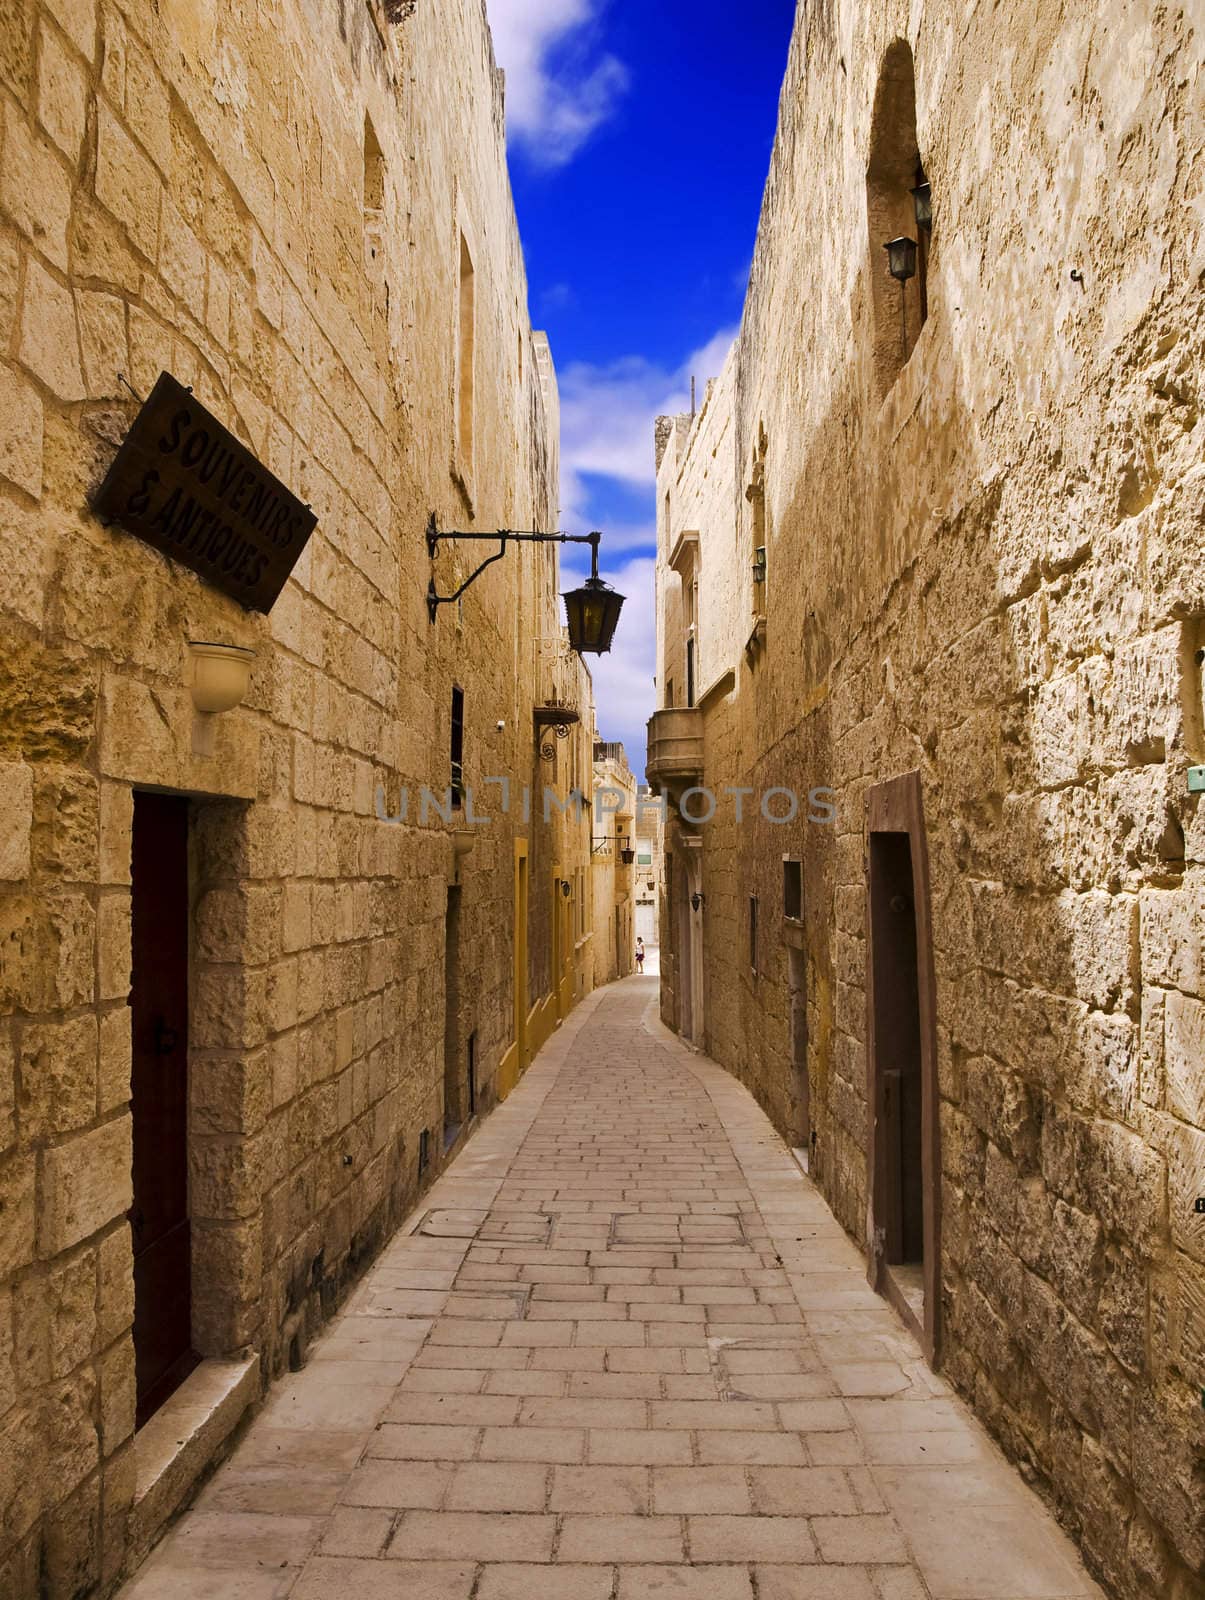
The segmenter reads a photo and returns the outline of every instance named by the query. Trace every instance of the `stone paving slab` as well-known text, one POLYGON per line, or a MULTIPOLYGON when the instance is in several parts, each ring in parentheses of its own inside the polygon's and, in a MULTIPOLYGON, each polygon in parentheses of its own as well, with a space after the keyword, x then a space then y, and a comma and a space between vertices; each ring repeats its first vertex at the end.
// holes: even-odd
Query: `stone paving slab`
POLYGON ((374 1600, 414 1594, 426 1600, 1020 1600, 1088 1600, 1099 1595, 1070 1543, 950 1389, 925 1366, 910 1335, 866 1283, 864 1263, 747 1092, 711 1061, 686 1049, 657 1021, 654 982, 633 978, 590 997, 541 1055, 510 1100, 483 1125, 364 1279, 302 1373, 279 1383, 238 1449, 123 1592, 124 1600, 374 1600))

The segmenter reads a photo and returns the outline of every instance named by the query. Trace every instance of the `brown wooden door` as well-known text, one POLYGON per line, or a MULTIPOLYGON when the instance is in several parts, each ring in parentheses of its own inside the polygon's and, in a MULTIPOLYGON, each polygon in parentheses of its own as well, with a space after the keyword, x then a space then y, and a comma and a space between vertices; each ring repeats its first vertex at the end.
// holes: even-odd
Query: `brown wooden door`
POLYGON ((907 833, 883 832, 872 835, 870 843, 872 960, 873 964, 873 1054, 876 1073, 881 1182, 876 1223, 883 1228, 886 1261, 891 1264, 918 1263, 924 1260, 924 1183, 922 1137, 922 1052, 917 927, 911 842, 907 833))
POLYGON ((180 797, 135 794, 132 859, 133 904, 132 1017, 133 1204, 130 1215, 133 1238, 135 1297, 134 1328, 138 1426, 145 1422, 197 1364, 191 1348, 191 1262, 187 1164, 188 1058, 188 802, 180 797))
POLYGON ((789 1030, 792 1077, 792 1121, 794 1137, 797 1146, 811 1153, 810 1081, 808 1065, 807 956, 805 951, 793 947, 788 949, 788 984, 790 1003, 789 1030))

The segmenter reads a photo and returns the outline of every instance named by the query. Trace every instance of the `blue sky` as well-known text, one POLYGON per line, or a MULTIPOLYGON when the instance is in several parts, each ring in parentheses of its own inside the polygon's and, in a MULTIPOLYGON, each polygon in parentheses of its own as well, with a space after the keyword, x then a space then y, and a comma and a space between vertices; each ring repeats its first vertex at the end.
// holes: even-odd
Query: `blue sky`
MULTIPOLYGON (((645 721, 654 708, 653 569, 655 509, 652 426, 656 413, 688 409, 691 373, 702 383, 717 373, 739 322, 794 14, 794 0, 752 0, 739 12, 712 0, 486 0, 499 64, 505 69, 512 178, 526 254, 533 324, 549 333, 563 396, 562 527, 570 533, 602 528, 604 574, 629 597, 612 656, 591 659, 603 738, 623 740, 635 771, 643 773, 645 721)), ((572 554, 563 567, 570 584, 581 567, 572 554)))

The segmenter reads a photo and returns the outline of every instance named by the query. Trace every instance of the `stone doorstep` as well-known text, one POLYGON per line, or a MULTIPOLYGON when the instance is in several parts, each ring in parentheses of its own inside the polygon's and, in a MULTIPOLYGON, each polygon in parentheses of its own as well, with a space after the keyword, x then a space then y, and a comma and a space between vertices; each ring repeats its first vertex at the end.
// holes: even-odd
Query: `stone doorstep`
POLYGON ((129 1575, 140 1565, 171 1519, 202 1480, 246 1414, 260 1398, 258 1354, 235 1360, 205 1359, 135 1436, 136 1484, 125 1570, 129 1575))

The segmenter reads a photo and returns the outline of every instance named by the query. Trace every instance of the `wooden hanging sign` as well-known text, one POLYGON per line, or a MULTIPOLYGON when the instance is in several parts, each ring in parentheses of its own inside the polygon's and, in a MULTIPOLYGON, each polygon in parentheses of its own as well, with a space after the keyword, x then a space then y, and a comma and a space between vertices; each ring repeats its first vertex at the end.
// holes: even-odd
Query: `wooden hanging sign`
POLYGON ((131 427, 92 503, 94 511, 192 570, 247 609, 265 613, 271 610, 317 524, 317 517, 174 377, 164 371, 131 427))

